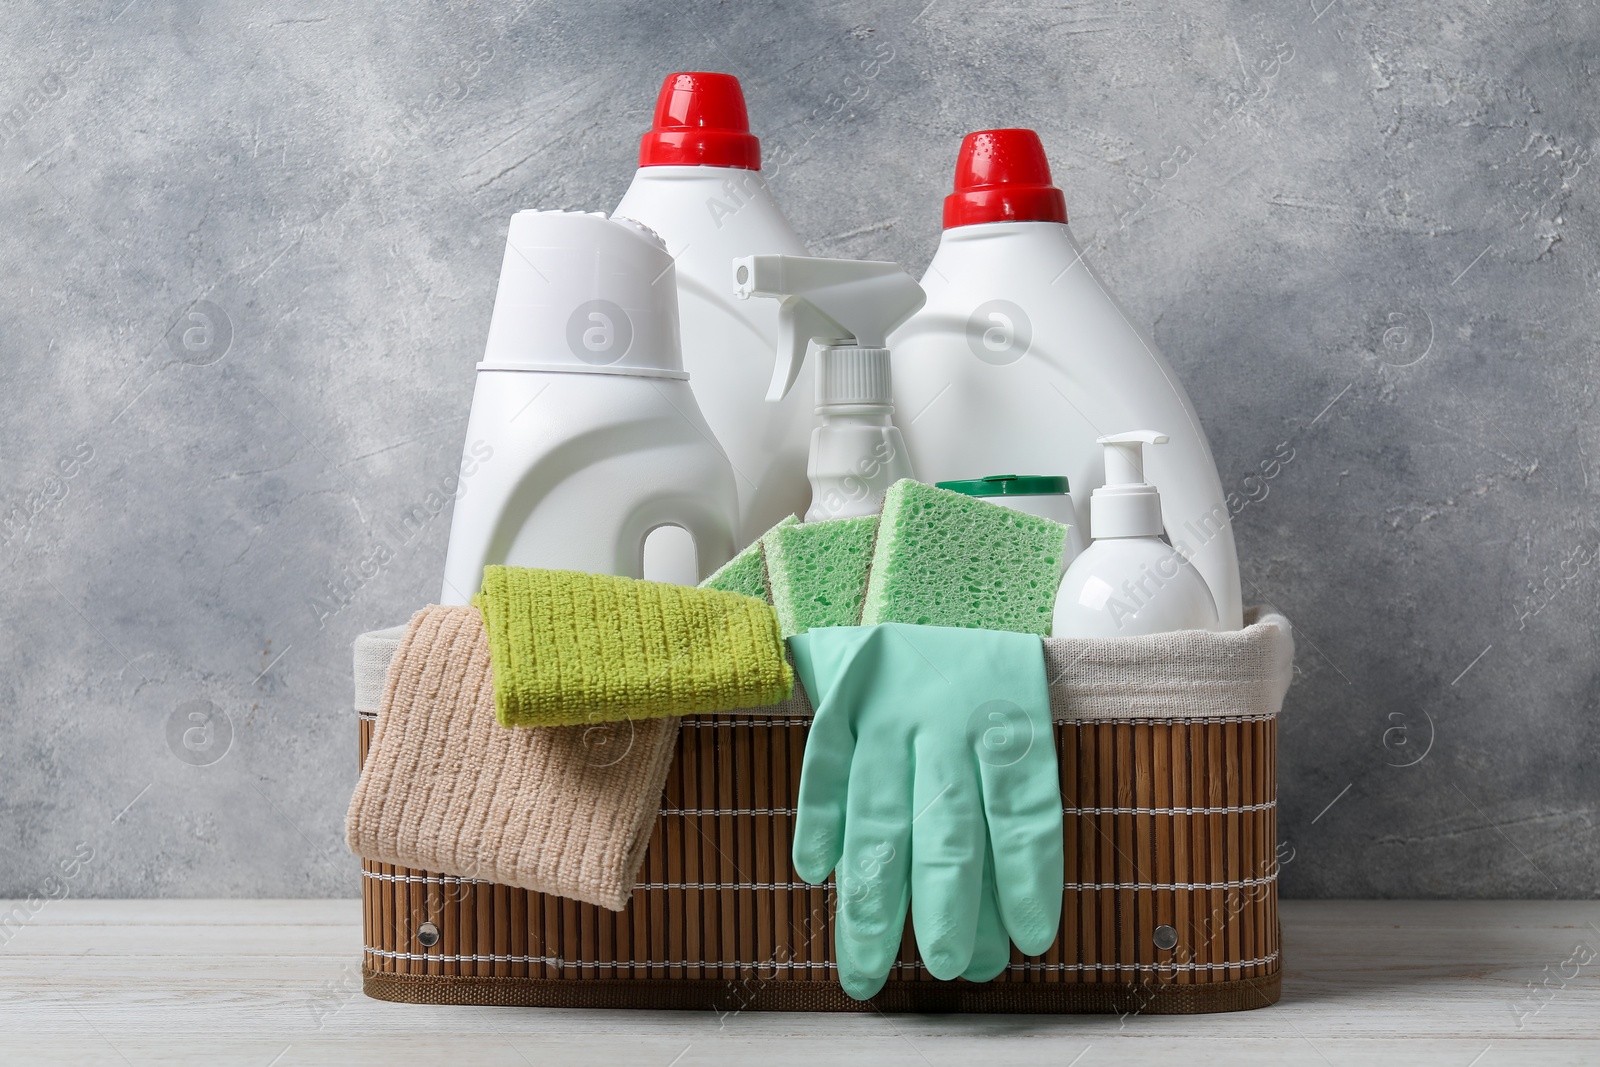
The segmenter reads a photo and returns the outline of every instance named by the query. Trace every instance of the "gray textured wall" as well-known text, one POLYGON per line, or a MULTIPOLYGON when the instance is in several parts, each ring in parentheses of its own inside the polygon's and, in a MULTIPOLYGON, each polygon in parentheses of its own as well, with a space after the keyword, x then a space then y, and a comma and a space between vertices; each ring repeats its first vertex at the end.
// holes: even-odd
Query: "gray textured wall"
POLYGON ((355 774, 349 643, 357 632, 399 622, 437 591, 450 512, 439 487, 456 467, 509 214, 523 207, 609 208, 624 190, 660 78, 671 69, 719 68, 741 75, 781 202, 818 254, 898 259, 919 272, 931 255, 957 144, 964 131, 1002 124, 1038 127, 1090 255, 1182 372, 1212 436, 1224 480, 1253 499, 1236 520, 1249 601, 1277 603, 1300 627, 1299 673, 1283 718, 1281 820, 1286 895, 1591 896, 1595 890, 1600 601, 1595 343, 1600 263, 1594 236, 1600 15, 1593 5, 1203 0, 1096 0, 1060 7, 917 0, 900 4, 445 5, 401 0, 358 14, 351 5, 115 0, 81 5, 8 2, 0 67, 0 508, 0 895, 27 895, 87 844, 69 891, 81 895, 329 895, 358 889, 341 822, 355 774), (193 754, 172 736, 197 708, 215 715, 212 749, 193 754), (414 533, 396 533, 399 516, 416 506, 439 513, 414 533), (1273 478, 1245 480, 1289 449, 1273 478))

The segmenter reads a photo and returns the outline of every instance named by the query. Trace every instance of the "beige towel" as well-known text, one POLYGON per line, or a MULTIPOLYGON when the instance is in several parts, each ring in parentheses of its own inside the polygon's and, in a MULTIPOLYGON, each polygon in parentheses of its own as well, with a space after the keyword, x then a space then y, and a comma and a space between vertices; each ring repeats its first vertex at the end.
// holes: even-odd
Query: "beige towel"
POLYGON ((657 813, 678 730, 678 718, 550 728, 503 728, 496 724, 489 650, 481 615, 475 608, 432 606, 413 615, 391 663, 373 737, 347 816, 347 840, 352 851, 370 860, 526 888, 621 910, 628 904, 657 813))

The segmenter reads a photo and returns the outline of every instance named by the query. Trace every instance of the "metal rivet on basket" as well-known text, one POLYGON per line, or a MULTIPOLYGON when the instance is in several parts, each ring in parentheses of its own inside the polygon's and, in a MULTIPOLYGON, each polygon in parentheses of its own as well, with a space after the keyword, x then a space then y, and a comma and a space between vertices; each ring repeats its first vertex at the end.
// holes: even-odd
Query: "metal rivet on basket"
POLYGON ((439 929, 432 921, 421 923, 416 932, 416 939, 425 949, 437 944, 441 937, 439 929))
POLYGON ((1178 933, 1172 925, 1159 925, 1153 932, 1152 939, 1156 948, 1163 951, 1172 950, 1178 943, 1178 933))

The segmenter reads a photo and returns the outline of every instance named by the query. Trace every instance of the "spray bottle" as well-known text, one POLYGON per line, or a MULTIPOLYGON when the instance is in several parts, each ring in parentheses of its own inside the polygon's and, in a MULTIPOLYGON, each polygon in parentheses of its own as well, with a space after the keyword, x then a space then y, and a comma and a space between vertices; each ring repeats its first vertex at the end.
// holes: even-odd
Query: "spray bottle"
POLYGON ((971 133, 962 143, 956 170, 956 191, 945 200, 942 241, 923 279, 928 303, 892 336, 896 406, 915 415, 903 430, 925 481, 955 480, 1062 463, 1082 507, 1084 492, 1100 484, 1098 437, 1122 426, 1164 426, 1172 443, 1150 460, 1161 494, 1164 532, 1200 572, 1214 597, 1225 629, 1242 626, 1240 579, 1229 510, 1205 433, 1177 375, 1147 336, 1133 324, 1090 266, 1067 225, 1065 200, 1052 181, 1043 148, 1033 130, 1007 129, 971 133))
POLYGON ((1155 486, 1145 482, 1143 446, 1168 443, 1168 435, 1149 430, 1103 436, 1096 441, 1104 448, 1105 484, 1094 490, 1090 503, 1092 544, 1068 566, 1055 601, 1052 636, 1101 638, 1136 636, 1188 629, 1221 630, 1217 609, 1207 583, 1182 553, 1161 539, 1163 525, 1161 495, 1155 486))
POLYGON ((764 301, 734 301, 726 283, 729 262, 735 257, 759 254, 806 255, 806 249, 776 206, 761 174, 758 138, 751 135, 742 91, 736 77, 722 73, 682 72, 667 77, 659 93, 652 128, 641 140, 638 171, 614 214, 639 221, 661 236, 676 263, 683 356, 699 405, 735 471, 741 516, 741 547, 785 516, 805 512, 809 493, 803 463, 813 421, 804 401, 811 382, 804 380, 800 394, 783 403, 763 405, 760 400, 767 377, 767 362, 777 341, 777 309, 764 301))
POLYGON ((452 519, 441 604, 465 604, 479 590, 485 565, 504 564, 643 577, 645 542, 654 529, 678 526, 692 539, 692 570, 702 579, 732 556, 738 508, 732 473, 694 399, 678 348, 677 293, 672 260, 657 237, 636 223, 593 213, 523 210, 512 217, 483 361, 479 363, 466 441, 492 450, 458 497, 452 519))
POLYGON ((766 398, 769 403, 783 402, 799 378, 813 344, 819 361, 816 375, 815 412, 822 419, 811 435, 807 472, 811 486, 811 503, 805 521, 853 517, 878 513, 886 490, 898 479, 914 477, 905 443, 893 420, 891 364, 885 336, 921 306, 925 298, 920 285, 895 263, 757 254, 733 261, 734 292, 741 299, 757 296, 779 299, 776 363, 766 398))

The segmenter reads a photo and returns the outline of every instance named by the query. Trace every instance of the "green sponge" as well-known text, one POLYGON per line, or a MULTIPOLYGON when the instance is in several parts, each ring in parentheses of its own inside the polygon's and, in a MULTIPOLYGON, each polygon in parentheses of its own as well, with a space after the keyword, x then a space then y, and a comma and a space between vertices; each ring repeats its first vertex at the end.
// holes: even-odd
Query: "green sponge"
POLYGON ((791 513, 699 584, 699 588, 738 593, 771 603, 772 599, 767 580, 763 546, 764 540, 779 528, 798 523, 798 519, 791 513))
POLYGON ((777 527, 763 538, 772 598, 784 637, 794 636, 814 627, 858 625, 879 517, 871 515, 853 518, 825 520, 777 527))
POLYGON ((1048 635, 1067 544, 1068 526, 989 502, 908 480, 900 480, 886 493, 861 621, 862 626, 888 622, 988 629, 1048 635))

